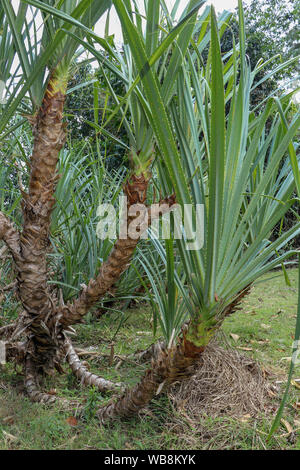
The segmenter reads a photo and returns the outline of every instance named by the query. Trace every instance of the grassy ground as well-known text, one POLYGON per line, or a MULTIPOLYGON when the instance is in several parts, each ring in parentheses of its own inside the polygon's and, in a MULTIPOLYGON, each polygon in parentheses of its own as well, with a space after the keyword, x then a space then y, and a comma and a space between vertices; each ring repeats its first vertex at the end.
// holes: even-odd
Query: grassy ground
MULTIPOLYGON (((175 449, 214 449, 222 448, 229 449, 300 448, 300 432, 286 436, 288 423, 295 429, 300 427, 300 409, 296 410, 292 406, 300 400, 300 391, 294 386, 284 416, 285 422, 270 443, 265 443, 272 416, 262 416, 255 419, 237 420, 227 417, 213 418, 200 416, 198 424, 174 409, 166 395, 156 399, 141 416, 104 427, 99 425, 94 416, 99 402, 105 402, 112 397, 101 395, 92 389, 81 388, 66 367, 66 375, 47 378, 42 388, 63 397, 78 398, 84 405, 84 418, 80 420, 73 419, 75 413, 74 409, 64 410, 57 406, 48 408, 32 403, 23 395, 22 372, 8 363, 0 369, 0 449, 175 449), (203 441, 203 427, 207 433, 203 441), (201 423, 201 437, 198 430, 201 423)), ((223 329, 230 343, 260 362, 265 369, 272 371, 271 380, 284 380, 287 374, 296 316, 297 290, 296 282, 297 270, 289 270, 291 287, 286 286, 282 273, 273 273, 264 277, 263 282, 256 283, 242 310, 226 320, 223 329)), ((88 318, 86 324, 77 327, 76 346, 100 353, 89 358, 91 370, 113 380, 124 381, 130 385, 135 384, 145 367, 131 361, 116 368, 120 357, 146 347, 153 342, 149 310, 142 305, 127 312, 129 318, 114 337, 121 318, 113 314, 97 323, 88 318), (111 344, 114 340, 114 359, 111 365, 111 344)), ((300 377, 300 366, 297 366, 295 377, 300 377)), ((1 314, 7 315, 7 302, 1 314)), ((274 413, 279 403, 274 400, 274 413)))

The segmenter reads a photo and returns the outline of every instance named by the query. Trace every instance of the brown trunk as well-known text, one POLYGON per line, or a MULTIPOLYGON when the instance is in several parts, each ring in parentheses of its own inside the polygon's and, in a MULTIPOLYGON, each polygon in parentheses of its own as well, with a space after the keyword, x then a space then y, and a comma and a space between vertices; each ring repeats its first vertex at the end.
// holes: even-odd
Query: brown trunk
POLYGON ((71 400, 64 399, 53 394, 42 392, 39 387, 38 380, 38 372, 32 359, 30 356, 27 356, 25 360, 25 387, 28 395, 31 401, 45 404, 46 405, 51 405, 54 403, 58 403, 64 407, 68 408, 72 405, 77 403, 69 401, 71 400))
MULTIPOLYGON (((116 242, 106 262, 102 264, 98 276, 94 279, 90 280, 88 286, 84 288, 78 298, 64 306, 59 313, 61 317, 59 321, 65 328, 71 325, 82 321, 83 316, 108 292, 119 279, 121 275, 127 268, 133 256, 134 251, 140 238, 131 238, 129 236, 125 239, 119 238, 116 242)), ((124 190, 127 200, 127 214, 134 204, 144 204, 146 199, 146 194, 149 180, 145 179, 143 175, 139 177, 133 175, 130 180, 126 183, 124 190)), ((171 209, 176 203, 175 196, 173 195, 159 202, 164 208, 164 213, 171 209)), ((135 217, 128 216, 125 222, 127 229, 135 219, 135 217)), ((150 209, 147 209, 148 224, 151 219, 150 209)), ((158 213, 155 217, 159 217, 158 213)))
POLYGON ((5 215, 0 211, 0 240, 3 240, 6 245, 9 249, 16 263, 19 259, 20 253, 20 246, 19 233, 13 226, 13 225, 5 215))
MULTIPOLYGON (((79 296, 74 302, 70 302, 62 308, 62 315, 60 322, 64 328, 70 325, 80 322, 85 314, 99 301, 118 280, 127 267, 131 260, 139 238, 132 238, 129 236, 126 238, 119 238, 116 242, 106 262, 102 263, 98 276, 94 279, 90 280, 88 286, 84 288, 79 296)), ((139 177, 132 175, 130 179, 125 185, 124 192, 127 197, 127 212, 130 212, 130 207, 136 204, 143 204, 145 203, 148 184, 149 180, 142 175, 139 177)), ((123 223, 126 223, 127 229, 136 217, 128 216, 123 223)))
POLYGON ((156 354, 151 363, 151 367, 147 370, 140 382, 134 387, 126 392, 114 402, 100 408, 97 413, 98 418, 102 421, 119 417, 125 417, 133 415, 137 413, 143 408, 157 395, 167 386, 177 381, 181 381, 190 377, 194 373, 195 367, 204 348, 186 348, 186 344, 183 339, 179 339, 178 344, 168 349, 162 344, 156 348, 156 354))
POLYGON ((47 404, 51 404, 56 402, 56 396, 45 393, 40 391, 38 384, 37 372, 34 364, 30 357, 28 356, 25 361, 25 387, 28 395, 32 402, 37 402, 47 404))
POLYGON ((74 374, 80 381, 83 384, 96 387, 100 392, 104 392, 116 390, 120 389, 123 385, 119 383, 114 383, 88 371, 86 367, 82 363, 79 358, 74 349, 69 339, 66 339, 64 346, 64 350, 66 357, 67 362, 68 362, 71 369, 74 374))
POLYGON ((37 115, 31 119, 33 125, 34 141, 33 153, 31 159, 31 171, 28 195, 23 196, 23 212, 24 222, 20 242, 21 261, 18 265, 18 291, 23 306, 27 313, 30 320, 29 328, 32 334, 33 352, 36 361, 42 365, 47 362, 55 354, 56 346, 56 337, 46 328, 47 319, 53 312, 54 301, 48 288, 47 263, 47 251, 49 247, 49 236, 51 212, 55 203, 54 194, 57 178, 56 169, 59 152, 65 142, 65 127, 62 121, 62 115, 65 97, 60 91, 54 92, 53 85, 54 81, 50 79, 41 107, 37 115))
MULTIPOLYGON (((126 391, 118 400, 100 408, 97 413, 98 418, 103 421, 120 417, 126 417, 135 414, 144 407, 157 395, 166 387, 173 383, 187 379, 193 374, 201 356, 207 345, 215 335, 221 323, 217 323, 215 327, 197 328, 197 318, 190 320, 190 323, 184 326, 182 338, 177 338, 177 345, 167 348, 164 342, 159 342, 151 346, 151 350, 154 354, 150 367, 136 386, 126 391), (187 339, 191 330, 195 339, 195 343, 187 339)), ((230 314, 239 309, 240 301, 250 292, 250 286, 246 286, 236 297, 231 304, 226 307, 222 313, 222 318, 230 314)))

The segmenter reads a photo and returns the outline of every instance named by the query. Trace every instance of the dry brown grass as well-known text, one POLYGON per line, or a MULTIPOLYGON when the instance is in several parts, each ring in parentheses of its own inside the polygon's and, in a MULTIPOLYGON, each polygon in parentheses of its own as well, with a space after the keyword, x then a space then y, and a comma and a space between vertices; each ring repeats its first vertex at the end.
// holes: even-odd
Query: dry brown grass
MULTIPOLYGON (((215 342, 208 346, 202 356, 196 373, 189 381, 173 385, 169 392, 169 396, 175 410, 174 419, 169 423, 169 427, 183 438, 182 446, 194 444, 191 440, 205 448, 205 444, 209 447, 212 442, 216 445, 215 438, 222 436, 222 442, 219 443, 218 448, 232 447, 236 438, 232 432, 233 428, 232 420, 236 421, 235 432, 242 432, 243 425, 252 421, 254 430, 258 418, 270 415, 274 410, 271 399, 275 395, 273 387, 268 379, 268 372, 252 359, 236 350, 227 347, 223 347, 215 342), (207 427, 207 416, 215 420, 213 426, 207 427), (218 417, 223 419, 218 421, 218 417)), ((257 434, 254 439, 261 440, 257 434)))
POLYGON ((170 396, 175 406, 183 409, 192 417, 204 413, 214 417, 226 414, 232 417, 240 417, 246 414, 254 416, 266 409, 270 400, 270 392, 271 386, 266 377, 267 373, 252 359, 234 349, 226 349, 215 342, 208 346, 202 356, 196 373, 190 380, 179 385, 174 385, 170 391, 170 396))

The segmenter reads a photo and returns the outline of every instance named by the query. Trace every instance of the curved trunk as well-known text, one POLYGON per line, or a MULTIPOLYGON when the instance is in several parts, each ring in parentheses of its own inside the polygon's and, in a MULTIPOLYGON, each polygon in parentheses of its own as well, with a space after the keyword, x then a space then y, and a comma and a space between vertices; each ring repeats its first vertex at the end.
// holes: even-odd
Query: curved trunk
POLYGON ((186 344, 185 339, 179 339, 178 344, 168 349, 161 343, 156 349, 156 354, 151 362, 151 366, 146 372, 139 383, 131 389, 126 391, 117 401, 100 408, 97 413, 98 418, 102 421, 119 417, 127 417, 135 414, 143 408, 157 395, 167 386, 177 381, 181 381, 192 376, 200 356, 204 349, 197 347, 192 348, 186 344))
POLYGON ((149 179, 144 177, 144 175, 138 176, 132 175, 125 185, 124 192, 127 197, 127 211, 123 223, 126 229, 127 238, 123 238, 119 237, 114 246, 106 262, 102 264, 98 275, 95 279, 91 279, 87 287, 84 288, 78 298, 72 303, 70 302, 63 307, 60 322, 64 328, 75 323, 80 322, 82 318, 96 302, 100 300, 118 280, 127 267, 132 258, 134 251, 139 240, 139 237, 131 238, 128 230, 131 224, 138 216, 130 216, 130 209, 135 204, 144 204, 145 202, 149 179))
POLYGON ((62 121, 62 116, 65 97, 60 80, 52 77, 49 81, 41 107, 37 115, 29 119, 33 125, 34 143, 33 153, 31 159, 31 168, 29 188, 29 193, 23 196, 23 231, 20 238, 20 248, 21 260, 18 264, 18 289, 21 302, 29 317, 30 321, 29 329, 32 333, 33 353, 36 361, 42 364, 55 354, 56 346, 56 339, 46 327, 46 320, 53 312, 54 301, 49 290, 47 272, 47 252, 49 245, 50 218, 55 203, 54 194, 57 177, 56 169, 59 152, 65 141, 65 127, 62 121))
POLYGON ((32 402, 42 403, 46 405, 51 405, 54 403, 58 403, 64 407, 68 408, 76 403, 69 400, 59 397, 54 394, 47 393, 40 391, 38 383, 38 373, 34 363, 31 358, 28 354, 25 360, 25 386, 27 393, 32 402))
POLYGON ((80 360, 74 349, 70 340, 66 339, 63 347, 66 357, 66 359, 71 369, 74 374, 81 382, 83 384, 96 387, 100 392, 105 392, 109 391, 118 390, 122 387, 122 384, 112 382, 101 377, 88 371, 84 364, 80 360))
MULTIPOLYGON (((177 338, 177 344, 167 348, 164 342, 160 342, 151 346, 154 356, 151 362, 151 366, 146 372, 139 383, 133 388, 128 390, 115 402, 100 408, 97 413, 98 418, 102 421, 119 417, 125 417, 135 414, 144 407, 157 395, 165 388, 173 383, 187 379, 193 374, 197 365, 201 355, 220 327, 222 320, 216 321, 210 319, 206 321, 198 315, 191 319, 189 324, 184 326, 182 337, 177 338)), ((223 319, 228 315, 239 309, 239 305, 244 296, 248 294, 250 290, 250 286, 246 286, 226 308, 225 307, 219 316, 223 319)))
MULTIPOLYGON (((119 279, 128 266, 133 256, 133 254, 143 232, 142 226, 140 227, 139 236, 134 238, 130 237, 130 227, 131 223, 136 221, 137 217, 128 215, 123 222, 126 228, 127 238, 119 238, 116 242, 106 262, 102 264, 98 275, 95 279, 91 279, 87 287, 84 288, 78 298, 74 301, 63 306, 59 312, 59 320, 64 329, 73 324, 81 322, 83 317, 112 287, 119 279)), ((135 205, 144 204, 146 199, 146 194, 148 186, 149 180, 142 175, 139 177, 133 174, 125 186, 124 192, 127 197, 127 214, 130 214, 130 209, 135 205)), ((173 195, 160 201, 163 209, 160 213, 155 214, 153 218, 158 218, 161 213, 165 213, 173 207, 176 203, 175 196, 173 195)), ((145 219, 147 225, 151 220, 151 210, 145 206, 145 219)))
POLYGON ((3 240, 6 245, 9 249, 16 263, 18 262, 20 254, 20 239, 19 232, 15 229, 13 225, 5 215, 0 211, 0 240, 3 240))

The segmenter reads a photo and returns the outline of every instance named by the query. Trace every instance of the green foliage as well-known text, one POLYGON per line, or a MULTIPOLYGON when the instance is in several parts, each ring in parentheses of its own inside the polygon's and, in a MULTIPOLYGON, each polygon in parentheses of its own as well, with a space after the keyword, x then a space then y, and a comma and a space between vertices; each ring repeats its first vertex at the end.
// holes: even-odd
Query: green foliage
POLYGON ((45 89, 47 74, 55 69, 65 74, 73 60, 79 43, 66 33, 71 31, 81 37, 85 37, 87 30, 92 34, 91 28, 95 23, 111 5, 111 0, 101 0, 101 5, 90 0, 71 0, 60 5, 61 9, 57 10, 51 5, 57 2, 49 0, 43 2, 22 0, 16 13, 11 3, 1 0, 0 5, 0 20, 2 22, 5 14, 3 33, 4 32, 1 42, 5 47, 0 48, 0 60, 4 66, 3 76, 7 79, 16 77, 16 71, 11 75, 13 60, 17 57, 20 65, 19 70, 20 77, 16 85, 12 79, 9 86, 9 99, 3 107, 0 122, 0 134, 4 131, 11 119, 19 109, 27 94, 30 98, 27 109, 27 113, 34 113, 40 105, 45 89), (39 26, 38 22, 37 9, 32 10, 27 4, 37 7, 41 7, 42 14, 56 12, 58 16, 44 15, 44 21, 45 25, 42 29, 41 38, 38 33, 39 26))
MULTIPOLYGON (((65 410, 58 405, 43 407, 26 399, 16 389, 20 379, 12 366, 6 365, 1 371, 1 382, 5 382, 5 387, 0 387, 0 449, 53 449, 57 450, 78 449, 151 450, 240 449, 300 449, 300 436, 298 430, 293 440, 288 436, 282 424, 268 444, 266 438, 274 412, 265 410, 262 414, 241 422, 240 418, 225 416, 213 417, 205 415, 201 406, 197 418, 189 414, 187 407, 175 407, 173 402, 165 395, 158 397, 140 417, 112 423, 108 426, 102 426, 94 419, 83 421, 78 418, 78 426, 69 426, 67 419, 76 415, 76 407, 65 410), (14 436, 15 441, 10 441, 3 431, 14 436)), ((292 286, 285 286, 283 274, 279 272, 264 276, 256 283, 243 305, 243 310, 225 320, 223 329, 230 345, 249 357, 249 361, 256 360, 266 369, 283 378, 287 370, 287 362, 281 358, 290 356, 291 332, 295 324, 295 311, 297 300, 297 270, 288 270, 292 286), (230 333, 238 334, 239 339, 234 341, 230 333), (246 352, 239 348, 252 349, 246 352)), ((89 358, 91 371, 102 374, 107 379, 135 384, 146 367, 128 359, 116 370, 119 358, 135 352, 137 348, 146 349, 155 339, 152 334, 149 308, 143 305, 139 308, 125 312, 127 320, 115 339, 115 357, 112 367, 105 356, 110 354, 110 346, 107 341, 119 325, 118 315, 112 313, 103 317, 100 323, 76 325, 76 347, 90 349, 100 355, 89 358)), ((77 399, 85 408, 93 393, 79 385, 75 388, 66 375, 57 374, 41 384, 45 390, 56 389, 57 394, 71 400, 77 399)), ((299 391, 293 387, 283 417, 294 428, 299 417, 291 405, 299 399, 299 391)), ((277 407, 278 400, 271 401, 271 407, 277 407)), ((102 401, 112 398, 101 396, 102 401)), ((158 327, 157 335, 162 334, 158 327)))
MULTIPOLYGON (((282 165, 291 141, 299 126, 299 116, 294 117, 287 134, 279 114, 274 116, 274 102, 270 100, 264 110, 256 117, 251 114, 249 107, 255 76, 261 69, 252 70, 246 60, 242 10, 240 9, 240 20, 239 55, 235 49, 225 57, 220 56, 217 21, 212 10, 211 16, 211 37, 210 50, 205 68, 201 66, 198 54, 201 44, 191 53, 186 50, 186 63, 178 64, 176 87, 166 82, 171 61, 166 66, 162 86, 155 66, 142 76, 143 95, 147 100, 147 110, 137 91, 136 107, 147 115, 149 128, 153 129, 160 155, 159 170, 162 186, 169 191, 174 188, 179 202, 206 205, 204 224, 206 231, 205 243, 203 249, 187 252, 184 240, 178 244, 193 307, 189 308, 202 322, 203 316, 219 319, 224 307, 231 302, 238 293, 262 273, 270 270, 292 253, 282 254, 277 258, 277 251, 299 232, 299 224, 273 242, 268 241, 273 229, 293 203, 291 197, 294 187, 292 172, 288 164, 282 165), (231 100, 225 127, 224 114, 224 105, 231 100), (271 130, 266 129, 266 121, 273 118, 271 130), (170 91, 164 103, 163 93, 166 88, 170 91), (204 137, 199 141, 199 134, 204 137), (167 116, 166 109, 171 110, 167 116)), ((146 60, 143 50, 146 39, 138 29, 133 27, 133 21, 123 5, 118 3, 118 12, 135 61, 142 70, 146 60)))
MULTIPOLYGON (((249 37, 255 39, 256 43, 260 43, 260 48, 264 56, 270 58, 278 54, 281 56, 280 61, 285 61, 300 54, 299 28, 300 0, 253 0, 245 6, 245 19, 249 37)), ((279 77, 290 77, 295 79, 300 72, 299 61, 298 60, 280 72, 279 77)))
MULTIPOLYGON (((123 51, 111 47, 112 38, 101 39, 90 33, 88 41, 80 41, 97 59, 103 78, 116 107, 102 124, 96 122, 96 128, 103 133, 119 111, 131 148, 146 164, 154 144, 156 156, 155 162, 163 193, 175 191, 179 204, 204 204, 205 242, 203 248, 187 251, 185 239, 177 242, 184 279, 189 291, 186 309, 198 322, 214 326, 222 320, 222 313, 239 292, 263 273, 279 265, 294 253, 280 251, 300 232, 299 222, 272 242, 271 237, 274 228, 295 201, 291 198, 295 185, 292 170, 286 159, 288 151, 295 166, 293 139, 298 129, 300 120, 299 114, 290 117, 289 96, 281 95, 279 109, 271 98, 251 112, 250 104, 253 91, 272 77, 272 72, 255 82, 256 77, 268 63, 258 63, 253 70, 246 56, 245 26, 242 7, 239 2, 239 44, 225 54, 221 54, 220 39, 227 27, 228 14, 217 18, 213 9, 206 10, 197 18, 200 2, 190 1, 177 25, 173 17, 157 3, 151 13, 158 21, 143 29, 141 21, 142 13, 136 9, 133 16, 133 3, 116 0, 115 6, 120 19, 125 40, 123 51), (109 79, 103 65, 123 83, 127 93, 120 100, 109 79), (201 58, 201 53, 209 43, 209 50, 205 64, 201 58), (201 31, 196 42, 192 42, 195 33, 201 31), (156 24, 165 25, 158 32, 156 24)), ((287 64, 281 64, 276 71, 284 70, 287 64)))
MULTIPOLYGON (((92 66, 88 63, 79 63, 73 67, 73 72, 69 81, 67 97, 65 107, 65 112, 68 124, 68 129, 72 147, 82 145, 82 141, 88 142, 92 152, 98 154, 98 158, 105 160, 105 164, 109 170, 118 168, 124 164, 128 164, 125 157, 125 148, 118 143, 112 140, 107 134, 103 134, 99 128, 99 124, 104 122, 106 114, 114 108, 114 104, 102 74, 99 70, 93 70, 92 66)), ((116 117, 106 129, 110 134, 115 136, 123 142, 127 143, 126 133, 121 123, 121 119, 116 117)), ((122 82, 113 74, 109 70, 105 70, 109 80, 118 95, 124 94, 124 88, 122 82)))
MULTIPOLYGON (((126 171, 107 172, 105 160, 117 154, 122 159, 125 151, 132 156, 132 172, 145 172, 151 166, 156 178, 154 183, 162 194, 175 192, 178 203, 204 206, 205 245, 189 251, 186 233, 193 223, 188 220, 181 240, 145 243, 138 252, 133 266, 118 283, 127 301, 130 297, 136 271, 147 292, 154 311, 154 328, 159 328, 168 343, 175 337, 187 315, 193 320, 189 338, 198 346, 199 332, 204 346, 223 319, 226 307, 231 304, 239 293, 263 274, 282 265, 296 251, 284 249, 300 232, 300 220, 286 231, 279 230, 274 238, 274 230, 297 200, 294 195, 299 186, 299 157, 295 140, 300 124, 300 113, 292 107, 290 94, 278 93, 271 81, 277 72, 283 76, 296 61, 289 60, 266 74, 272 59, 269 54, 274 44, 278 46, 282 33, 273 25, 269 7, 275 9, 282 23, 286 15, 279 0, 268 1, 264 20, 256 28, 247 47, 245 31, 258 19, 253 15, 259 4, 256 0, 245 24, 241 0, 239 4, 239 32, 230 45, 225 34, 229 19, 226 13, 217 17, 213 8, 199 12, 203 2, 190 0, 179 21, 175 20, 175 9, 168 13, 165 2, 145 2, 148 21, 143 29, 143 11, 137 8, 136 2, 115 0, 114 4, 120 19, 125 40, 122 51, 115 46, 112 37, 99 38, 90 27, 112 2, 102 1, 100 6, 87 0, 66 2, 62 9, 53 1, 24 0, 16 14, 8 2, 0 2, 0 20, 3 27, 0 45, 5 80, 13 79, 12 64, 17 54, 23 76, 2 109, 0 130, 14 137, 2 146, 1 191, 2 208, 18 217, 19 191, 15 187, 21 171, 26 185, 30 140, 18 114, 26 109, 31 112, 39 106, 44 89, 47 67, 65 71, 70 65, 80 44, 96 58, 99 69, 92 75, 85 61, 75 72, 68 99, 72 150, 65 148, 60 157, 61 178, 56 191, 57 204, 53 214, 51 231, 53 250, 49 258, 53 272, 52 284, 62 288, 64 299, 70 299, 82 283, 94 276, 103 260, 107 259, 112 243, 108 240, 101 241, 96 237, 97 209, 100 202, 116 203, 126 171), (29 41, 31 28, 36 31, 36 9, 28 24, 26 3, 42 10, 45 24, 41 40, 29 41), (262 33, 269 25, 268 40, 264 45, 262 33), (76 128, 77 119, 83 119, 83 126, 76 128), (22 162, 21 166, 11 171, 15 163, 22 162), (15 155, 16 145, 20 156, 15 155)), ((87 406, 87 417, 92 419, 95 397, 92 391, 87 406)), ((288 46, 282 50, 287 59, 291 56, 288 46)), ((299 337, 299 312, 295 338, 299 337)), ((294 18, 297 10, 287 11, 294 18)), ((293 24, 290 32, 293 41, 293 24)))
POLYGON ((50 256, 55 270, 55 275, 51 282, 62 287, 65 299, 72 297, 80 288, 80 284, 94 277, 101 263, 107 258, 113 242, 107 239, 103 240, 98 239, 96 231, 98 221, 97 210, 100 203, 111 203, 118 207, 118 197, 122 188, 122 183, 125 173, 125 169, 121 168, 116 172, 108 173, 103 164, 92 151, 88 144, 83 144, 81 148, 65 149, 60 156, 60 168, 61 178, 58 184, 55 195, 57 203, 52 216, 51 230, 53 251, 50 256))
MULTIPOLYGON (((266 62, 271 58, 274 51, 265 50, 263 38, 254 30, 249 29, 246 16, 245 20, 246 36, 247 39, 246 44, 246 54, 252 71, 260 61, 266 62)), ((229 53, 235 45, 233 44, 238 44, 239 38, 239 26, 238 19, 234 14, 230 19, 228 26, 221 38, 221 49, 223 54, 229 53)), ((258 85, 252 92, 250 98, 250 102, 253 107, 257 107, 262 102, 270 96, 273 92, 277 91, 277 85, 276 80, 272 77, 258 85)), ((266 69, 263 69, 255 74, 253 85, 259 83, 264 77, 266 73, 266 69)), ((277 54, 274 59, 270 64, 267 69, 268 70, 275 66, 278 59, 277 54)), ((228 110, 229 103, 228 102, 227 108, 228 110)))

